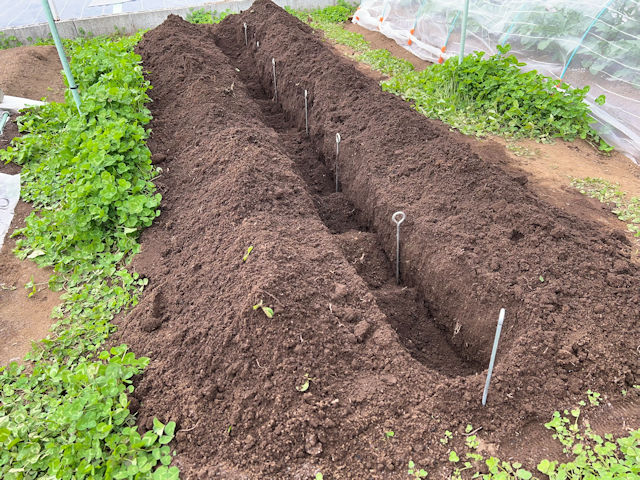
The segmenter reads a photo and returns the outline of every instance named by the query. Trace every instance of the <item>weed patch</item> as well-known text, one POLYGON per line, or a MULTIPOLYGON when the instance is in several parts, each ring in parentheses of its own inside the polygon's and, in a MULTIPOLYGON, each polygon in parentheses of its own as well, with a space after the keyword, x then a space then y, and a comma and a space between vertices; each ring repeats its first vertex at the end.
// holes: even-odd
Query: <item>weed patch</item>
POLYGON ((48 282, 51 289, 64 291, 62 304, 56 311, 55 338, 42 341, 28 355, 29 369, 14 363, 0 369, 0 477, 8 479, 37 478, 178 478, 178 468, 168 467, 172 458, 168 444, 174 436, 175 424, 155 422, 153 431, 139 434, 126 397, 133 391, 132 377, 142 372, 149 359, 136 357, 123 345, 101 352, 101 346, 115 327, 110 322, 114 315, 137 302, 137 297, 147 281, 125 267, 139 250, 138 235, 159 213, 160 196, 151 180, 157 173, 151 163, 145 126, 152 118, 146 106, 149 83, 144 79, 140 59, 132 50, 142 34, 125 39, 85 38, 68 42, 73 72, 82 94, 82 116, 78 114, 68 91, 66 104, 53 103, 26 111, 18 123, 25 134, 0 153, 0 160, 22 164, 23 198, 35 207, 24 227, 13 234, 19 236, 16 252, 20 258, 31 258, 40 266, 53 266, 55 273, 48 282))
POLYGON ((227 16, 231 14, 231 11, 227 9, 224 11, 219 13, 216 11, 210 11, 200 8, 202 9, 193 9, 189 12, 185 18, 185 20, 193 24, 216 24, 223 20, 227 16))
POLYGON ((520 69, 524 66, 514 55, 508 55, 509 47, 505 46, 498 54, 485 59, 483 52, 476 52, 465 57, 461 64, 455 56, 440 65, 434 65, 420 72, 409 72, 395 76, 382 84, 382 88, 412 102, 417 110, 429 117, 439 119, 453 126, 466 134, 479 136, 491 133, 513 138, 533 138, 545 142, 557 137, 571 141, 581 137, 604 151, 612 150, 590 125, 593 121, 589 107, 583 100, 590 88, 574 89, 564 84, 557 88, 551 78, 541 75, 534 71, 525 72, 520 69))
POLYGON ((612 211, 621 220, 627 223, 628 230, 633 232, 635 237, 640 237, 640 198, 636 196, 627 201, 625 192, 621 190, 620 185, 609 182, 601 178, 594 178, 589 177, 582 179, 572 178, 571 185, 577 189, 583 194, 612 206, 612 211))

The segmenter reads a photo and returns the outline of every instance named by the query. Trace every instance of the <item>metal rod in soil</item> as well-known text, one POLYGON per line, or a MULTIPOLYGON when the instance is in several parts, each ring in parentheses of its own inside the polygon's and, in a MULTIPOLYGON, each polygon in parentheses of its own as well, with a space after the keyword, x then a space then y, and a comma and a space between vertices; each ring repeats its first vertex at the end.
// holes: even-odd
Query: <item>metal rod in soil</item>
POLYGON ((276 65, 275 58, 272 58, 273 73, 274 93, 274 101, 277 102, 278 98, 277 86, 276 73, 276 65))
POLYGON ((341 137, 339 133, 336 133, 336 149, 335 170, 335 184, 336 192, 339 192, 339 169, 338 165, 339 159, 340 147, 341 137))
POLYGON ((392 220, 396 225, 396 283, 400 285, 400 227, 401 223, 405 220, 406 214, 402 211, 396 211, 392 216, 392 220))
POLYGON ((305 130, 307 135, 309 135, 308 115, 308 93, 306 89, 304 91, 305 115, 305 130))
POLYGON ((491 378, 500 337, 503 323, 505 315, 505 309, 502 307, 499 313, 499 317, 492 350, 489 367, 488 371, 482 399, 482 405, 485 406, 487 400, 491 378))

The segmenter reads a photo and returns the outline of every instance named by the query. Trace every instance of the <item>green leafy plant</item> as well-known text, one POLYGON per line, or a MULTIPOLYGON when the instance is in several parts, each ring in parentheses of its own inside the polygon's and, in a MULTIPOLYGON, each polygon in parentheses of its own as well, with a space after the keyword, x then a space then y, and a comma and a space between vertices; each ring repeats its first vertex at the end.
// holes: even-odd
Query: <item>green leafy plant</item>
POLYGON ((425 478, 428 476, 428 472, 424 469, 418 468, 412 460, 411 459, 408 463, 408 469, 407 473, 411 476, 416 479, 420 479, 425 478))
POLYGON ((274 313, 273 309, 267 306, 263 305, 263 301, 261 299, 257 305, 256 303, 253 307, 252 306, 253 310, 257 310, 258 308, 262 309, 263 313, 269 318, 273 318, 274 314, 274 313))
POLYGON ((0 50, 13 48, 18 47, 23 45, 23 43, 17 39, 18 38, 12 35, 7 36, 4 32, 0 32, 0 50))
POLYGON ((189 13, 186 15, 185 20, 193 24, 215 24, 221 21, 227 16, 231 14, 231 11, 227 9, 227 10, 219 13, 216 11, 205 10, 203 7, 199 9, 191 9, 189 13))
POLYGON ((439 440, 441 444, 446 445, 447 445, 452 438, 453 438, 453 434, 451 431, 447 430, 444 433, 444 437, 440 438, 439 440))
POLYGON ((561 442, 566 452, 574 456, 572 461, 565 463, 560 463, 556 461, 542 460, 537 467, 538 471, 548 476, 551 480, 574 479, 590 479, 627 480, 640 479, 640 430, 634 430, 627 436, 616 439, 610 434, 602 436, 596 434, 592 431, 588 422, 584 422, 584 428, 579 427, 578 420, 580 414, 579 409, 574 409, 562 415, 558 412, 554 412, 553 419, 544 425, 555 432, 553 436, 561 442), (572 420, 568 419, 570 413, 572 420))
POLYGON ((16 231, 18 256, 55 269, 48 285, 63 290, 62 304, 53 311, 58 320, 51 339, 42 340, 26 357, 26 367, 13 363, 0 369, 0 476, 4 479, 59 478, 178 479, 178 468, 169 466, 172 458, 168 444, 175 434, 175 423, 163 424, 156 419, 152 431, 139 433, 129 409, 128 395, 133 391, 132 377, 141 373, 150 360, 136 357, 123 345, 104 351, 101 347, 113 329, 112 316, 137 302, 138 294, 148 281, 127 270, 127 264, 140 247, 136 235, 157 216, 160 199, 151 180, 156 175, 145 143, 150 112, 146 109, 148 82, 144 79, 140 59, 132 50, 142 35, 122 38, 82 38, 65 42, 82 98, 82 115, 78 113, 69 93, 65 104, 53 103, 30 109, 20 117, 19 127, 25 133, 0 154, 0 160, 22 164, 22 197, 34 205, 25 227, 16 231))
POLYGON ((343 0, 338 0, 336 5, 326 7, 321 9, 305 10, 301 11, 293 9, 289 7, 285 7, 285 10, 305 22, 310 19, 313 22, 324 24, 329 23, 343 23, 349 20, 352 16, 357 8, 357 4, 351 4, 343 0))
POLYGON ((310 377, 309 373, 305 373, 302 385, 296 386, 296 390, 302 393, 306 392, 309 388, 311 382, 317 380, 315 379, 310 377))
POLYGON ((356 56, 357 60, 369 65, 373 69, 380 72, 385 75, 390 76, 402 75, 414 71, 414 68, 412 64, 406 60, 396 58, 387 49, 370 49, 356 56))
POLYGON ((243 257, 243 262, 246 262, 248 260, 249 256, 254 248, 253 246, 249 246, 246 253, 243 257))
POLYGON ((391 430, 384 432, 384 438, 386 439, 384 440, 393 438, 395 436, 395 432, 391 430))
POLYGON ((594 178, 589 177, 582 179, 572 178, 571 185, 577 189, 583 194, 612 206, 612 212, 622 221, 626 222, 629 231, 633 232, 635 237, 640 237, 640 197, 633 197, 629 200, 618 184, 614 184, 601 178, 594 178))
POLYGON ((586 139, 604 151, 612 150, 590 125, 593 121, 589 107, 583 100, 590 88, 573 89, 564 83, 559 89, 553 80, 533 71, 525 72, 520 69, 525 65, 509 54, 509 46, 499 47, 499 54, 484 59, 484 52, 476 52, 467 56, 459 64, 457 57, 450 58, 441 65, 434 65, 422 71, 402 74, 383 82, 383 89, 399 95, 412 102, 417 110, 427 116, 440 119, 467 134, 478 135, 493 133, 514 138, 524 137, 547 141, 555 137, 571 140, 578 138, 586 139))
MULTIPOLYGON (((559 441, 565 453, 572 459, 565 463, 545 459, 538 463, 537 470, 551 480, 640 480, 640 430, 631 431, 628 436, 616 439, 610 434, 601 436, 594 433, 587 422, 581 420, 581 411, 579 407, 562 412, 554 412, 552 419, 544 426, 554 431, 553 438, 559 441)), ((451 449, 448 459, 454 464, 454 470, 451 476, 451 480, 460 480, 467 478, 490 480, 539 480, 532 471, 525 469, 521 463, 505 461, 495 457, 485 458, 475 451, 479 445, 476 439, 466 442, 466 447, 471 450, 464 453, 464 461, 461 455, 451 449), (488 473, 478 473, 483 470, 488 473)), ((473 431, 468 425, 465 432, 470 435, 473 431)), ((593 398, 593 392, 587 394, 589 398, 593 398)))
MULTIPOLYGON (((413 103, 416 110, 432 118, 437 118, 467 134, 479 136, 495 134, 513 139, 532 138, 544 142, 558 137, 569 141, 579 138, 585 139, 605 153, 613 150, 591 126, 590 108, 584 100, 590 88, 572 89, 565 82, 558 86, 557 82, 534 71, 524 72, 522 63, 513 55, 509 55, 510 46, 498 46, 499 54, 484 59, 484 52, 476 52, 465 57, 460 65, 457 57, 450 58, 441 65, 435 65, 417 72, 409 62, 396 58, 384 49, 372 49, 360 34, 346 31, 342 26, 346 15, 334 15, 323 10, 297 11, 289 9, 291 13, 314 27, 323 31, 326 37, 355 51, 357 60, 367 64, 373 69, 391 77, 382 84, 382 88, 413 103)), ((599 104, 605 103, 602 95, 595 100, 599 104)))

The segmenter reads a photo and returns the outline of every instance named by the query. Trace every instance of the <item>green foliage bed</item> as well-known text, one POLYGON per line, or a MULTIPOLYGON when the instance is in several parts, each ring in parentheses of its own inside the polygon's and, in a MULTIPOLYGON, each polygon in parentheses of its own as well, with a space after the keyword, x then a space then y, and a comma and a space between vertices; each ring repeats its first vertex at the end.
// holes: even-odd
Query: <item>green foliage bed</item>
POLYGON ((138 235, 159 213, 160 196, 151 181, 156 174, 145 143, 150 113, 147 108, 149 83, 144 79, 139 56, 132 52, 141 35, 123 38, 85 38, 66 43, 72 58, 71 66, 82 96, 82 115, 78 114, 68 91, 66 104, 53 103, 27 111, 20 119, 20 128, 25 134, 0 154, 0 160, 22 164, 23 199, 33 203, 34 210, 27 219, 25 228, 18 231, 17 254, 56 271, 49 282, 51 289, 64 289, 63 303, 55 312, 59 318, 54 337, 33 347, 25 367, 14 363, 0 369, 0 477, 4 479, 68 478, 105 479, 178 478, 177 468, 168 466, 173 458, 167 444, 173 437, 176 424, 155 422, 154 430, 140 435, 128 407, 127 395, 133 391, 130 379, 147 365, 148 358, 137 358, 123 345, 105 351, 102 346, 114 327, 110 322, 115 314, 136 303, 138 293, 147 282, 125 266, 139 249, 138 235))

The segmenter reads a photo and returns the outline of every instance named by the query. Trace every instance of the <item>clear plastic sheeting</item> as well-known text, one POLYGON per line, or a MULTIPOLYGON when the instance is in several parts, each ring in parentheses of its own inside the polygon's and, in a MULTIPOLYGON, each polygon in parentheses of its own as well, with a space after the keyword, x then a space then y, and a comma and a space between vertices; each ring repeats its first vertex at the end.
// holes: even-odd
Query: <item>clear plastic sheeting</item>
MULTIPOLYGON (((517 0, 470 0, 465 52, 482 51, 492 54, 498 53, 495 46, 509 44, 512 51, 520 61, 527 63, 526 68, 566 82, 575 87, 589 85, 591 89, 587 98, 596 121, 594 126, 605 140, 637 161, 640 160, 640 0, 579 0, 575 1, 517 0), (607 101, 601 106, 594 101, 601 95, 605 95, 607 101)), ((464 0, 363 0, 353 19, 354 23, 371 30, 378 30, 421 58, 436 62, 459 54, 464 0)))
POLYGON ((14 215, 14 211, 19 199, 20 193, 20 175, 9 175, 0 173, 0 249, 2 248, 5 237, 10 227, 14 215))
MULTIPOLYGON (((123 0, 119 3, 107 2, 97 2, 93 0, 53 0, 55 9, 61 20, 88 18, 120 13, 138 12, 172 8, 197 6, 212 3, 211 1, 185 0, 123 0)), ((45 23, 46 19, 42 5, 41 0, 20 0, 18 7, 15 0, 0 0, 0 29, 45 23)))

